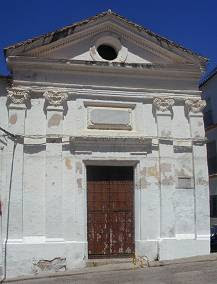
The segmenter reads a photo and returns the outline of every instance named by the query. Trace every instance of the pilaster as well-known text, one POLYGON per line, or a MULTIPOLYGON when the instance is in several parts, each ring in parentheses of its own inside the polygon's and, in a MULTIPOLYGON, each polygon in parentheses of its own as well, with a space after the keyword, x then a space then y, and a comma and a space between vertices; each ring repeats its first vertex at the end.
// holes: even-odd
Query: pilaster
POLYGON ((45 235, 45 160, 46 138, 33 138, 35 139, 28 138, 24 138, 24 165, 23 188, 23 236, 26 241, 33 242, 37 240, 41 237, 45 235))
POLYGON ((157 125, 157 129, 159 140, 159 152, 160 184, 160 205, 161 211, 160 216, 160 238, 162 239, 175 238, 175 221, 174 198, 174 190, 175 186, 174 173, 174 168, 173 161, 174 157, 173 148, 173 143, 171 139, 172 135, 171 128, 172 130, 172 114, 173 116, 172 107, 174 104, 174 100, 170 98, 155 98, 153 102, 155 109, 157 125))
POLYGON ((45 223, 45 233, 47 241, 63 241, 63 220, 62 211, 63 207, 62 184, 63 186, 62 177, 62 144, 63 122, 64 115, 63 117, 64 108, 63 103, 65 99, 65 94, 63 94, 51 91, 47 91, 44 95, 46 100, 45 101, 47 119, 46 136, 47 134, 46 145, 46 166, 45 174, 46 178, 45 195, 45 214, 46 218, 45 223))
MULTIPOLYGON (((28 100, 29 96, 29 92, 25 90, 13 88, 8 90, 8 131, 16 135, 20 135, 21 137, 12 140, 8 138, 8 145, 7 168, 7 186, 8 190, 7 203, 10 208, 10 214, 7 218, 9 222, 9 235, 8 233, 9 242, 15 240, 21 241, 23 237, 23 165, 23 139, 22 137, 25 133, 25 120, 28 100)), ((5 228, 7 226, 5 223, 5 228)))
POLYGON ((157 241, 160 237, 160 197, 159 166, 158 145, 158 141, 159 140, 155 139, 150 146, 152 149, 152 153, 149 153, 146 157, 140 159, 139 165, 139 169, 140 187, 136 191, 135 198, 140 192, 139 199, 135 204, 140 204, 140 212, 139 216, 136 216, 136 220, 140 220, 140 235, 136 248, 136 255, 146 256, 151 259, 158 259, 158 243, 157 241))
POLYGON ((209 240, 209 228, 210 224, 209 215, 209 195, 208 174, 207 161, 206 144, 202 141, 205 137, 203 118, 202 110, 206 106, 205 101, 198 99, 186 100, 185 102, 186 108, 188 115, 191 133, 191 137, 194 139, 193 146, 193 161, 194 169, 195 191, 195 212, 196 234, 196 238, 200 240, 209 240))

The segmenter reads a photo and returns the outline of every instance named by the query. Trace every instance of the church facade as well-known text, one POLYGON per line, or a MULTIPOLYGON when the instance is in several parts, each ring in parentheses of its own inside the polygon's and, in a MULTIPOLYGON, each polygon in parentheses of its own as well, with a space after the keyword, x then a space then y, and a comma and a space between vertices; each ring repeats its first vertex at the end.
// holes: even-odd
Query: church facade
POLYGON ((69 270, 76 267, 83 267, 90 258, 107 257, 139 256, 154 260, 164 260, 208 254, 210 250, 209 229, 209 196, 207 162, 202 111, 205 105, 197 85, 206 61, 204 57, 198 55, 129 21, 113 12, 109 11, 49 34, 6 48, 5 55, 12 78, 0 78, 1 139, 0 144, 0 170, 2 221, 1 232, 2 251, 1 260, 4 274, 10 277, 52 271, 69 270))

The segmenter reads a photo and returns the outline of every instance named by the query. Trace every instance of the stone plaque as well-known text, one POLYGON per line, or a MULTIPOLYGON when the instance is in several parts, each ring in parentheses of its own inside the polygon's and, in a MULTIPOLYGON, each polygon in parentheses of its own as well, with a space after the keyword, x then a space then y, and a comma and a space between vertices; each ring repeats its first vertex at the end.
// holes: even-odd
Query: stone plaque
POLYGON ((93 108, 88 108, 88 128, 103 129, 131 130, 132 129, 131 120, 131 112, 132 110, 128 108, 125 109, 121 108, 115 108, 103 107, 105 108, 99 107, 91 107, 93 108))

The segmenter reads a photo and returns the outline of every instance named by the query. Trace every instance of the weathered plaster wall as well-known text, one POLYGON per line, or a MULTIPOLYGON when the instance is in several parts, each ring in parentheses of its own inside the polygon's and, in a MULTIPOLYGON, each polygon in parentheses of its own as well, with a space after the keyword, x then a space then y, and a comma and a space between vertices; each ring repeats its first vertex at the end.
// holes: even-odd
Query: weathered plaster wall
MULTIPOLYGON (((202 113, 203 103, 200 98, 200 93, 196 89, 196 78, 198 74, 196 67, 188 66, 186 71, 180 66, 173 66, 175 72, 164 66, 147 67, 126 67, 109 64, 101 65, 89 65, 82 63, 78 66, 58 62, 45 66, 40 66, 47 60, 35 63, 15 64, 14 69, 13 86, 8 89, 8 98, 1 96, 4 125, 8 131, 20 135, 17 140, 7 138, 7 146, 1 156, 6 166, 1 168, 6 177, 2 192, 3 208, 3 233, 8 230, 7 249, 7 276, 37 273, 42 273, 43 267, 46 272, 62 270, 85 266, 85 262, 88 257, 87 230, 87 200, 86 165, 125 165, 134 167, 135 176, 134 180, 135 234, 135 254, 152 259, 171 259, 209 253, 209 218, 207 170, 202 113), (7 215, 8 201, 10 216, 7 215)), ((129 44, 129 49, 136 54, 133 59, 142 52, 129 44)), ((66 48, 63 53, 65 57, 69 56, 71 51, 66 48)))
MULTIPOLYGON (((165 100, 160 93, 154 93, 162 98, 153 104, 153 94, 150 93, 150 98, 137 98, 138 93, 131 92, 126 99, 121 99, 126 93, 119 90, 118 95, 105 90, 101 99, 87 90, 80 91, 71 89, 68 98, 62 103, 55 104, 49 97, 43 98, 39 93, 27 103, 17 104, 10 102, 6 110, 8 114, 8 131, 26 136, 16 144, 13 167, 10 208, 9 237, 7 255, 7 272, 9 276, 20 274, 30 274, 36 271, 40 272, 40 266, 38 261, 51 260, 51 270, 55 270, 56 261, 68 269, 84 265, 87 258, 86 168, 86 164, 132 165, 135 169, 135 232, 136 254, 153 259, 168 259, 209 253, 209 229, 207 169, 204 161, 206 156, 204 144, 192 144, 191 137, 197 138, 198 132, 203 134, 202 115, 186 112, 185 100, 165 100), (130 109, 131 128, 114 130, 111 126, 103 124, 104 129, 88 128, 88 107, 92 109, 107 108, 120 109, 130 109), (90 137, 87 141, 81 137, 90 137), (120 140, 113 141, 114 136, 120 140), (70 140, 74 136, 78 138, 70 140), (166 110, 162 109, 166 105, 166 110)), ((10 174, 13 149, 13 141, 9 141, 7 151, 7 186, 4 193, 6 197, 10 181, 10 174)), ((121 122, 121 112, 116 116, 121 122)), ((96 123, 102 119, 95 117, 96 123)), ((95 94, 101 91, 96 89, 95 94)))
POLYGON ((1 261, 7 277, 66 270, 85 266, 88 255, 87 230, 87 194, 86 165, 125 165, 134 167, 135 249, 136 255, 150 259, 172 259, 209 253, 209 225, 208 180, 202 111, 204 104, 197 89, 198 82, 205 59, 136 25, 132 24, 109 11, 102 15, 72 27, 68 27, 37 39, 8 48, 6 52, 8 66, 13 75, 13 82, 6 92, 6 84, 0 82, 0 125, 13 134, 0 143, 0 172, 2 213, 2 254, 1 261), (114 61, 106 61, 97 52, 98 44, 110 44, 119 51, 114 61))

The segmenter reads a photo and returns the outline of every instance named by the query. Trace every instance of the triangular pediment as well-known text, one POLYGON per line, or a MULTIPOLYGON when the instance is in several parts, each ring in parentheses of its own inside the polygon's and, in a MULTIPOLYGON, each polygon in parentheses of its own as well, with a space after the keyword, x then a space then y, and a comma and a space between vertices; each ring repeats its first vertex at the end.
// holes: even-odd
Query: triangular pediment
POLYGON ((155 34, 148 30, 129 21, 110 10, 96 16, 64 28, 55 32, 21 43, 5 49, 5 56, 18 55, 43 58, 76 60, 89 61, 108 61, 99 55, 99 46, 105 45, 112 46, 118 54, 112 61, 122 63, 161 63, 165 64, 182 63, 204 64, 207 59, 166 39, 155 34))

